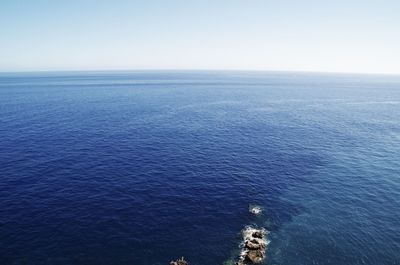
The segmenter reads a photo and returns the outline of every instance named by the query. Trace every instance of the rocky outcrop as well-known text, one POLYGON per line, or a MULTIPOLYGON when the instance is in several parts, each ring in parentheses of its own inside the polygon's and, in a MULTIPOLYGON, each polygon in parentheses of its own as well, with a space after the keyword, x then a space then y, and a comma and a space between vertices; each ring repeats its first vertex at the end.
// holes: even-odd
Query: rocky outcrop
POLYGON ((260 242, 255 239, 251 240, 247 240, 245 243, 245 248, 249 250, 259 250, 264 248, 264 244, 260 242))
POLYGON ((263 233, 260 231, 256 231, 252 233, 252 237, 260 239, 264 238, 263 237, 263 233))
POLYGON ((236 263, 236 265, 258 264, 262 263, 265 258, 266 247, 268 242, 266 239, 267 231, 264 229, 256 229, 251 227, 247 227, 242 231, 243 237, 243 247, 239 259, 236 263))
POLYGON ((249 250, 246 255, 245 258, 245 260, 251 262, 255 264, 261 263, 263 261, 264 257, 264 251, 260 249, 256 250, 249 250))
POLYGON ((184 257, 182 257, 182 258, 175 261, 171 261, 170 264, 171 265, 188 265, 188 262, 184 260, 184 257))

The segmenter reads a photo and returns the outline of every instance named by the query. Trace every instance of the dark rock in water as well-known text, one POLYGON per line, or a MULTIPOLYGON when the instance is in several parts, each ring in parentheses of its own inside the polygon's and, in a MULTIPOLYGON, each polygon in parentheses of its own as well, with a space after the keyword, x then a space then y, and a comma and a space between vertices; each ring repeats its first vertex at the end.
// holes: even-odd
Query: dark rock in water
POLYGON ((245 262, 241 260, 237 262, 236 261, 235 265, 245 265, 245 262))
POLYGON ((249 250, 245 257, 246 260, 251 262, 255 264, 261 263, 263 261, 264 255, 263 251, 259 250, 249 250))
POLYGON ((184 260, 183 256, 182 258, 175 261, 171 261, 170 264, 171 265, 188 265, 188 262, 184 260))
POLYGON ((246 248, 250 250, 257 250, 262 248, 262 243, 261 245, 258 241, 254 240, 250 240, 252 241, 246 241, 245 244, 245 248, 246 248))
POLYGON ((252 237, 257 238, 261 238, 259 239, 263 238, 263 233, 260 231, 256 231, 252 233, 252 237))

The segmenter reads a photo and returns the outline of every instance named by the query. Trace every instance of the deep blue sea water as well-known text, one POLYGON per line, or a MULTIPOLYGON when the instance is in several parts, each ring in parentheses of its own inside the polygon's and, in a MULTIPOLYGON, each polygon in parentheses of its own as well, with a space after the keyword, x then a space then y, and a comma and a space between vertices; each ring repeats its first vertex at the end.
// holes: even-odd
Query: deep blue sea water
POLYGON ((0 264, 149 265, 167 265, 171 259, 185 256, 191 265, 221 264, 237 257, 241 238, 240 231, 247 225, 265 227, 270 231, 266 265, 319 264, 345 265, 368 264, 400 264, 400 77, 383 76, 257 72, 181 72, 134 72, 0 73, 0 264), (249 204, 259 204, 265 211, 258 217, 249 213, 249 204))

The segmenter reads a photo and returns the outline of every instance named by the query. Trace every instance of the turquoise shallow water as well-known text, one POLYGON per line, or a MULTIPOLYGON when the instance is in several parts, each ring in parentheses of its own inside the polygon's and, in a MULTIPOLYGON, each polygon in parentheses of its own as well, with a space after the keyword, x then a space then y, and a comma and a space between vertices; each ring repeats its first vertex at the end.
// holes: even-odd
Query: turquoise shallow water
POLYGON ((241 229, 250 224, 270 230, 266 264, 400 264, 400 77, 388 76, 250 72, 210 72, 142 71, 138 72, 0 73, 0 264, 168 264, 171 259, 184 256, 193 264, 220 264, 238 255, 241 229), (259 217, 248 212, 251 204, 261 205, 263 212, 259 217))

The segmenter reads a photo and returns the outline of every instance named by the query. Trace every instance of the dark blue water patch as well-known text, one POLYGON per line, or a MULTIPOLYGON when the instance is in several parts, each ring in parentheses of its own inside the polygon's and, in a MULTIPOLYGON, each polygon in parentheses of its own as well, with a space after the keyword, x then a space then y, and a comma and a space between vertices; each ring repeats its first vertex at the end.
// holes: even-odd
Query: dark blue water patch
POLYGON ((271 232, 267 264, 399 264, 400 217, 396 210, 400 207, 399 157, 400 78, 382 76, 316 75, 293 73, 196 72, 98 72, 94 73, 59 73, 1 74, 0 79, 0 264, 164 264, 183 255, 193 264, 220 264, 237 254, 241 228, 250 224, 267 227, 271 232), (263 206, 263 215, 256 217, 248 212, 249 203, 263 206))

